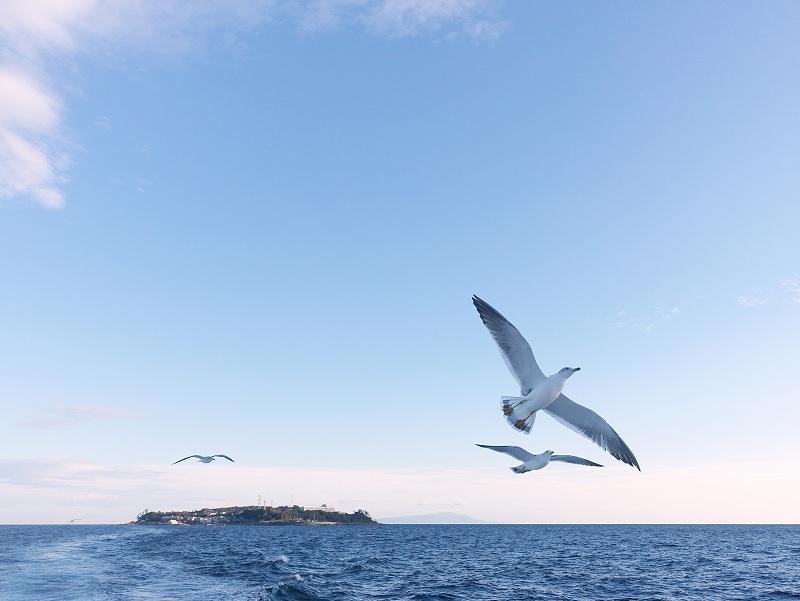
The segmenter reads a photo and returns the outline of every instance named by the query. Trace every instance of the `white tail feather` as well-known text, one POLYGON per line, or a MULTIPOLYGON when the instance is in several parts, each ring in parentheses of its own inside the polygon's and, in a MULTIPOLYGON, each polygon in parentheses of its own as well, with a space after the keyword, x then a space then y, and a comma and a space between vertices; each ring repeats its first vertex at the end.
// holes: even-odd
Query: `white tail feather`
POLYGON ((523 399, 523 397, 512 397, 503 396, 501 399, 501 404, 504 415, 508 416, 513 410, 523 399))
POLYGON ((501 397, 501 404, 504 416, 508 422, 514 429, 529 435, 535 420, 536 412, 532 413, 524 419, 515 414, 515 408, 525 399, 522 397, 501 397))

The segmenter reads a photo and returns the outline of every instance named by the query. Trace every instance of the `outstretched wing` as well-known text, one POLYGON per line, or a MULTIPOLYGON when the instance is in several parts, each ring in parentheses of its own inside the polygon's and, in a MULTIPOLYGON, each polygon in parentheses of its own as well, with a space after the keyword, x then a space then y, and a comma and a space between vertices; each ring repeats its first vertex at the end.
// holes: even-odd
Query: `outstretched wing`
POLYGON ((186 460, 190 458, 195 458, 202 459, 202 456, 198 455, 191 455, 189 456, 184 458, 177 461, 173 463, 173 465, 186 460))
POLYGON ((604 467, 603 465, 596 463, 586 459, 575 456, 569 455, 553 455, 549 458, 551 462, 555 461, 576 464, 588 466, 600 467, 604 467))
POLYGON ((487 328, 498 346, 501 354, 509 370, 519 384, 523 396, 528 394, 545 376, 539 367, 532 352, 530 345, 515 327, 495 309, 477 296, 473 296, 472 300, 484 324, 487 328))
POLYGON ((641 470, 637 461, 631 450, 611 426, 595 412, 569 399, 561 393, 552 403, 542 410, 567 427, 584 436, 611 454, 615 458, 641 470))
POLYGON ((222 454, 216 454, 218 455, 213 455, 213 457, 221 457, 226 459, 232 462, 234 462, 235 461, 226 455, 222 454))
POLYGON ((497 446, 476 444, 476 446, 489 449, 509 455, 523 462, 533 458, 534 455, 522 448, 517 446, 497 446))

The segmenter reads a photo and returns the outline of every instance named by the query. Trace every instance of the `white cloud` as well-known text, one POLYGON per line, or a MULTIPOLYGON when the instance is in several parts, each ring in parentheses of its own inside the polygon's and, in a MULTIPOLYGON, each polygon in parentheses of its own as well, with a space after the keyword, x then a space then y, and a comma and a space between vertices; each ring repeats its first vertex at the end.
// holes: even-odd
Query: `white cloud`
POLYGON ((0 200, 26 194, 31 196, 37 203, 49 208, 60 208, 63 204, 63 194, 57 187, 63 179, 61 172, 68 162, 58 143, 61 104, 47 88, 33 77, 20 71, 0 65, 0 200))
POLYGON ((498 39, 510 26, 510 22, 506 21, 499 21, 477 20, 469 24, 465 24, 464 29, 465 33, 472 39, 482 41, 482 40, 491 41, 498 39))
POLYGON ((480 17, 487 11, 487 2, 480 0, 386 0, 374 3, 374 7, 366 17, 366 22, 375 30, 392 35, 403 36, 416 34, 422 30, 433 30, 442 28, 451 23, 457 23, 464 32, 474 39, 494 39, 505 29, 506 24, 484 20, 480 17))
MULTIPOLYGON (((173 54, 188 55, 210 41, 233 44, 240 33, 279 18, 297 22, 299 27, 308 30, 332 29, 347 24, 357 24, 381 35, 406 36, 424 31, 459 30, 473 39, 490 39, 498 35, 506 25, 484 18, 494 2, 490 0, 313 0, 302 2, 287 0, 198 0, 190 2, 179 0, 120 0, 113 2, 94 0, 0 0, 0 123, 0 201, 22 197, 48 208, 64 207, 64 184, 69 161, 63 145, 62 118, 64 108, 58 85, 67 86, 69 82, 57 81, 56 73, 71 72, 60 67, 72 57, 98 49, 115 52, 133 49, 154 58, 173 54)), ((94 124, 101 127, 111 126, 102 116, 94 124)))
POLYGON ((759 307, 770 303, 774 300, 785 303, 794 304, 800 304, 800 282, 796 278, 788 277, 778 281, 776 288, 757 289, 748 294, 740 295, 736 300, 742 305, 748 307, 759 307))
POLYGON ((94 125, 102 129, 108 130, 112 130, 111 122, 109 118, 105 116, 99 116, 93 123, 94 125))
POLYGON ((769 301, 770 295, 762 291, 758 291, 748 295, 740 295, 738 298, 738 302, 743 305, 749 307, 755 307, 763 305, 769 301))
POLYGON ((458 506, 457 512, 487 521, 513 523, 797 523, 800 519, 800 487, 795 477, 796 465, 770 462, 650 468, 640 473, 626 466, 609 466, 599 471, 556 465, 542 471, 518 476, 505 469, 456 469, 432 468, 376 470, 262 467, 228 463, 131 466, 109 466, 71 460, 0 460, 0 523, 64 522, 79 517, 83 523, 117 523, 131 521, 142 509, 169 510, 256 504, 259 495, 271 505, 318 505, 324 503, 348 512, 363 508, 376 518, 420 514, 420 505, 440 507, 458 506))
POLYGON ((800 304, 800 281, 793 278, 786 278, 779 283, 779 288, 786 293, 784 300, 794 304, 800 304))
POLYGON ((133 411, 125 409, 86 405, 78 405, 68 406, 61 405, 47 407, 43 414, 19 423, 20 426, 39 429, 59 429, 77 424, 81 422, 124 417, 132 417, 136 415, 133 411))
POLYGON ((73 50, 75 43, 75 30, 81 23, 92 22, 89 15, 97 9, 99 2, 95 0, 71 0, 67 2, 60 0, 31 0, 24 2, 13 0, 0 0, 0 14, 4 15, 0 23, 0 31, 7 46, 16 54, 29 57, 45 52, 73 50))
POLYGON ((630 328, 646 332, 651 332, 658 321, 668 320, 678 316, 681 312, 681 307, 687 304, 683 301, 664 301, 654 305, 649 309, 636 314, 632 314, 624 310, 620 310, 612 317, 607 318, 608 325, 617 328, 630 328))
POLYGON ((310 0, 302 3, 282 3, 287 7, 291 7, 292 18, 296 19, 302 29, 309 31, 322 31, 335 29, 350 24, 359 24, 371 32, 392 37, 404 37, 426 32, 443 32, 447 38, 457 31, 474 40, 494 40, 508 25, 504 22, 493 21, 486 18, 495 2, 487 0, 310 0))

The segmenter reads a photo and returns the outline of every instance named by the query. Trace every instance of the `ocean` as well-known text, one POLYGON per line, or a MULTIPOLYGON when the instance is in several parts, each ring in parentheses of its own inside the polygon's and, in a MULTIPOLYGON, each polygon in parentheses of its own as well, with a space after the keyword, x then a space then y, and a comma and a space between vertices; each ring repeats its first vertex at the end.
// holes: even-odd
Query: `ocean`
POLYGON ((175 526, 0 526, 0 600, 5 601, 172 600, 189 601, 347 600, 486 601, 555 600, 567 601, 640 600, 800 600, 800 525, 447 525, 179 527, 175 526))

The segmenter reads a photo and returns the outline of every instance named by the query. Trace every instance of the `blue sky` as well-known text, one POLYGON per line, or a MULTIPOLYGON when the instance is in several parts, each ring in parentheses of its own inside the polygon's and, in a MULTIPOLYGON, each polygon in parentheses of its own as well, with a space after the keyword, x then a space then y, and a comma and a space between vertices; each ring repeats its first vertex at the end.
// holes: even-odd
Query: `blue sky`
POLYGON ((376 517, 454 511, 494 522, 800 522, 800 444, 797 440, 800 332, 800 175, 797 3, 616 3, 382 0, 311 2, 102 3, 39 1, 0 4, 0 410, 0 523, 127 521, 144 508, 169 510, 270 501, 368 510, 376 517), (516 395, 516 386, 469 300, 475 293, 494 305, 524 333, 546 374, 572 364, 583 369, 567 383, 566 394, 604 416, 637 454, 641 475, 544 415, 527 438, 507 427, 499 410, 499 395, 516 395), (603 471, 560 465, 517 477, 507 469, 514 461, 473 444, 508 444, 587 457, 605 464, 603 471), (169 464, 191 453, 227 453, 237 464, 169 464))

